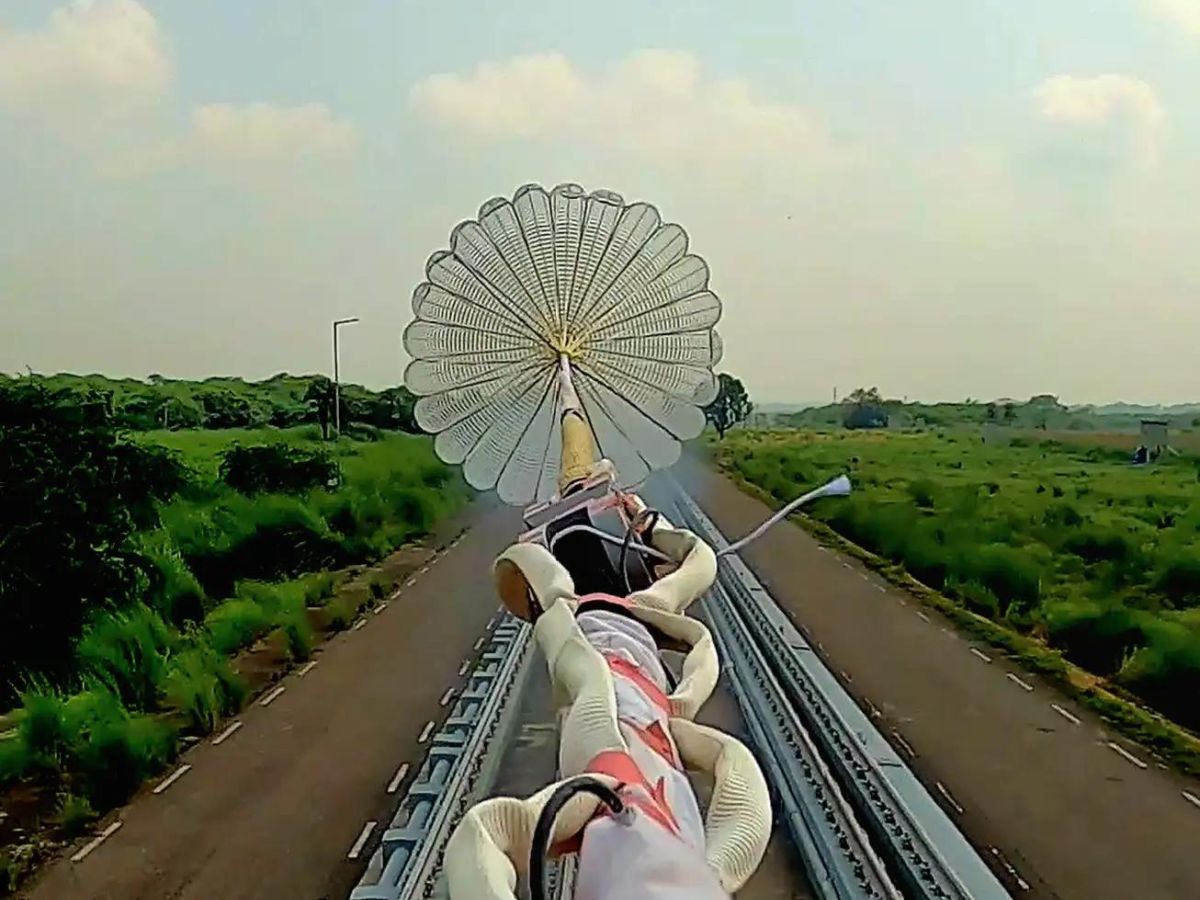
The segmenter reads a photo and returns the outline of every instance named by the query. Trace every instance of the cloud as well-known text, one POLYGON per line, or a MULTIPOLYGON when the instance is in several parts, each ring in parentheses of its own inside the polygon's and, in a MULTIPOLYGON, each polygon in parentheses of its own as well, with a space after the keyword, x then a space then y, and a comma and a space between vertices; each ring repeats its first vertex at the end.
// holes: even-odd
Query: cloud
POLYGON ((107 2, 77 1, 53 11, 45 27, 27 32, 0 28, 0 107, 48 120, 81 115, 92 117, 130 112, 155 101, 167 91, 173 76, 173 65, 155 16, 135 0, 111 0, 107 2))
MULTIPOLYGON (((351 123, 336 117, 324 103, 283 106, 261 102, 243 105, 207 104, 193 108, 186 131, 179 137, 150 143, 139 148, 129 148, 112 158, 102 169, 105 175, 119 179, 137 178, 191 166, 247 174, 260 179, 266 163, 278 170, 281 164, 339 161, 354 156, 359 145, 358 133, 351 123)), ((278 175, 288 177, 281 169, 278 175)))
POLYGON ((733 164, 751 165, 766 159, 812 159, 829 154, 830 146, 824 125, 804 107, 759 98, 745 81, 705 79, 699 60, 689 52, 669 50, 642 50, 594 74, 581 72, 562 53, 552 52, 484 63, 468 74, 433 74, 412 86, 409 102, 433 122, 461 135, 481 140, 524 139, 565 142, 663 164, 707 163, 718 167, 733 164))
POLYGON ((1171 24, 1185 32, 1190 36, 1200 38, 1200 0, 1147 0, 1146 5, 1159 16, 1171 24))
POLYGON ((1056 75, 1040 83, 1033 92, 1039 115, 1050 122, 1072 125, 1097 126, 1121 121, 1133 130, 1136 151, 1144 163, 1156 162, 1166 114, 1152 86, 1143 80, 1121 74, 1103 74, 1095 76, 1056 75))
POLYGON ((197 107, 191 115, 191 133, 187 143, 196 156, 212 160, 246 162, 313 157, 337 158, 352 155, 357 146, 357 134, 352 125, 334 117, 327 105, 315 103, 287 107, 264 103, 246 105, 212 104, 197 107))

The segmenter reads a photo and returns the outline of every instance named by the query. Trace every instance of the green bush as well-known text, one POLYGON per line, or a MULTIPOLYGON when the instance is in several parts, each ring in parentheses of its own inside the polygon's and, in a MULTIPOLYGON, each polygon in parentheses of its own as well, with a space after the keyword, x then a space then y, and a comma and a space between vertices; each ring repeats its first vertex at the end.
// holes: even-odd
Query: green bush
POLYGON ((0 787, 21 778, 29 770, 31 763, 31 756, 21 733, 0 738, 0 787))
POLYGON ((167 531, 160 529, 146 535, 142 540, 143 553, 152 565, 148 570, 149 583, 147 593, 151 604, 166 621, 179 628, 203 619, 208 599, 201 585, 189 568, 167 531))
POLYGON ((76 651, 79 668, 85 680, 93 680, 109 688, 127 705, 137 709, 150 710, 157 708, 159 693, 166 673, 166 658, 174 642, 174 635, 157 613, 139 604, 127 612, 111 613, 98 617, 79 640, 76 651))
POLYGON ((1144 645, 1146 640, 1142 626, 1144 614, 1118 605, 1106 605, 1098 603, 1059 603, 1048 607, 1044 615, 1051 645, 1061 649, 1069 659, 1082 667, 1098 674, 1108 676, 1116 673, 1133 653, 1144 645))
POLYGON ((214 501, 197 504, 178 501, 163 509, 163 519, 189 567, 210 596, 229 596, 239 579, 271 580, 344 565, 352 558, 341 537, 331 530, 319 510, 297 498, 280 495, 260 495, 252 500, 237 494, 227 494, 214 501))
POLYGON ((89 799, 105 809, 126 801, 147 777, 159 771, 172 757, 174 749, 174 735, 166 723, 147 715, 127 715, 120 717, 110 717, 95 721, 81 737, 77 752, 78 767, 83 777, 89 799))
POLYGON ((930 509, 934 508, 936 486, 929 479, 917 479, 908 484, 908 493, 919 508, 930 509))
POLYGON ((246 693, 245 685, 231 669, 227 660, 206 643, 197 641, 171 659, 164 686, 165 697, 170 705, 184 714, 191 729, 204 734, 211 732, 221 718, 234 713, 240 709, 246 693))
POLYGON ((267 612, 255 601, 246 599, 235 599, 224 602, 208 614, 205 619, 205 626, 210 636, 211 645, 219 653, 228 655, 248 646, 268 631, 271 626, 271 619, 267 612))
POLYGON ((66 837, 74 837, 82 834, 90 823, 96 819, 97 814, 87 796, 79 796, 68 792, 61 796, 54 818, 60 832, 66 837))
POLYGON ((989 590, 1006 605, 1005 615, 1012 606, 1017 610, 1025 610, 1037 604, 1041 591, 1041 570, 1037 563, 1026 553, 1013 547, 998 543, 978 546, 958 558, 955 574, 964 581, 972 581, 989 590))
POLYGON ((67 710, 65 694, 42 682, 22 691, 17 738, 29 754, 30 762, 41 767, 53 767, 67 756, 71 736, 66 717, 67 710))
POLYGON ((220 478, 232 488, 245 494, 272 493, 300 493, 334 484, 341 480, 338 465, 330 455, 322 450, 309 449, 281 442, 267 445, 251 446, 235 445, 222 454, 219 469, 220 478))
POLYGON ((1193 548, 1188 554, 1168 561, 1163 567, 1157 577, 1155 587, 1168 597, 1175 604, 1181 606, 1200 606, 1200 556, 1196 556, 1197 550, 1193 548))
POLYGON ((1127 560, 1137 553, 1137 546, 1128 536, 1115 531, 1093 527, 1080 530, 1068 536, 1063 543, 1063 548, 1090 563, 1127 560))

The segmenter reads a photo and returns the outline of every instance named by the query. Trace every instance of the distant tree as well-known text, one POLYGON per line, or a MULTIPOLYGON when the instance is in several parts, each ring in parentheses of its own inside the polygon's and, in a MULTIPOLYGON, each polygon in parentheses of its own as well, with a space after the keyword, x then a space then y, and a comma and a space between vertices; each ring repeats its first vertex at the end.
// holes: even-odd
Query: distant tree
POLYGON ((998 410, 995 403, 989 403, 986 408, 985 413, 985 417, 987 421, 996 421, 998 417, 998 410))
POLYGON ((316 376, 309 382, 302 399, 315 416, 321 428, 324 439, 328 440, 330 427, 332 422, 335 399, 335 393, 333 381, 323 376, 316 376))
POLYGON ((843 426, 849 429, 882 428, 888 426, 889 418, 885 403, 877 387, 859 388, 849 394, 843 407, 843 426))
POLYGON ((705 417, 716 428, 720 439, 732 427, 748 418, 753 411, 753 405, 745 388, 739 379, 727 373, 720 373, 719 378, 719 386, 717 398, 704 409, 705 417))
POLYGON ((197 392, 196 399, 202 411, 204 428, 231 428, 246 427, 254 424, 254 413, 250 401, 228 389, 212 389, 197 392))
POLYGON ((1010 423, 1015 420, 1016 416, 1014 403, 1010 402, 1006 402, 1004 405, 1004 411, 1003 415, 1004 421, 1010 423))

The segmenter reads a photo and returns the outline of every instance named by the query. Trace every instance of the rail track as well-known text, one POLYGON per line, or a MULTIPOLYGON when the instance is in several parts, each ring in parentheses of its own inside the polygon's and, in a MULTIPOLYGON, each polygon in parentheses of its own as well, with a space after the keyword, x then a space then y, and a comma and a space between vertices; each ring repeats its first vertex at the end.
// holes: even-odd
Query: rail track
MULTIPOLYGON (((783 824, 808 879, 807 890, 822 900, 1002 900, 1011 896, 985 862, 845 690, 746 565, 735 555, 722 556, 716 584, 699 606, 715 635, 725 672, 749 736, 771 785, 778 820, 783 824)), ((520 698, 531 678, 539 676, 528 625, 506 616, 493 630, 450 717, 430 739, 427 756, 350 900, 413 900, 446 896, 441 874, 441 851, 451 831, 469 804, 493 791, 502 756, 510 756, 520 725, 520 698)), ((678 484, 669 478, 655 482, 648 497, 677 522, 695 531, 719 551, 729 545, 720 531, 678 484)), ((559 896, 569 896, 569 867, 559 869, 559 896)))

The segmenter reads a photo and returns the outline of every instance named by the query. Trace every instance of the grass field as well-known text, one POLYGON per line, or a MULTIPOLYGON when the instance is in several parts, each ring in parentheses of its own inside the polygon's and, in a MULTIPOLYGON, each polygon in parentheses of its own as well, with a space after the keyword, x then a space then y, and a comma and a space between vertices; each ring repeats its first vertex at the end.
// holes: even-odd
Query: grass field
POLYGON ((1070 444, 1055 440, 1019 440, 1009 447, 983 446, 977 432, 736 432, 715 448, 723 466, 782 502, 839 472, 848 471, 856 486, 854 497, 816 507, 814 516, 860 546, 901 565, 915 577, 974 612, 1047 642, 1075 663, 1127 691, 1188 728, 1200 728, 1200 532, 1200 463, 1187 456, 1144 468, 1128 465, 1125 451, 1101 442, 1070 444))

